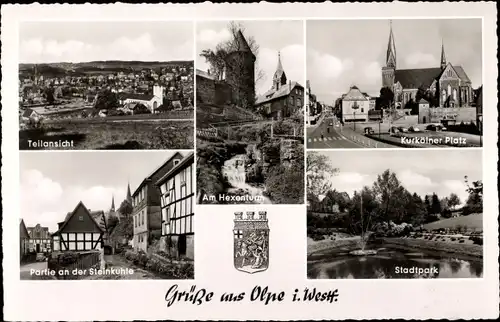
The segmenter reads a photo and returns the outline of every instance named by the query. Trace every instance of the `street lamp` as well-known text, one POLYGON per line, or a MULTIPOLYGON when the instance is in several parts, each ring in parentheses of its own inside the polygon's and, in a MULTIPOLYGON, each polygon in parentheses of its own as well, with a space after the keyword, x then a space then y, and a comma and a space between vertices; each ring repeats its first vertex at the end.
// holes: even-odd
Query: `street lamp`
POLYGON ((357 105, 357 101, 356 103, 355 101, 352 107, 353 111, 353 116, 354 128, 354 132, 356 129, 356 110, 360 107, 357 105))

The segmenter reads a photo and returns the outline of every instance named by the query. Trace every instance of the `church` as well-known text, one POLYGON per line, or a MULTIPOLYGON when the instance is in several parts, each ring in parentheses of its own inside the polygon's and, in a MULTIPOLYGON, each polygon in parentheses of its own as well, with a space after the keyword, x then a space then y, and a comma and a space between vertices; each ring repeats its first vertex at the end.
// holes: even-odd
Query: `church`
POLYGON ((288 81, 286 74, 282 65, 280 53, 278 51, 278 61, 276 70, 273 77, 273 83, 271 88, 261 96, 258 96, 255 104, 258 111, 270 118, 273 118, 279 120, 290 116, 304 107, 304 88, 298 83, 294 81, 288 81))
POLYGON ((385 65, 382 69, 382 80, 383 86, 391 89, 394 94, 394 104, 396 109, 406 109, 409 102, 414 102, 419 103, 423 96, 430 104, 430 108, 453 108, 470 107, 473 102, 473 95, 472 84, 463 67, 459 65, 453 65, 446 60, 444 44, 442 42, 440 65, 439 67, 435 67, 412 69, 397 69, 397 63, 396 46, 391 22, 385 65), (420 93, 417 97, 420 88, 420 93))

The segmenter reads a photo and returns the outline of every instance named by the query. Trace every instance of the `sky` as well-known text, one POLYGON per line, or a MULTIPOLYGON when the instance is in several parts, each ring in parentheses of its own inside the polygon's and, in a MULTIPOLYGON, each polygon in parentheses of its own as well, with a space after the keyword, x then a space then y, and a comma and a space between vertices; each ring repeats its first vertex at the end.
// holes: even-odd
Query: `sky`
POLYGON ((400 150, 344 151, 319 152, 329 157, 331 165, 339 170, 338 174, 331 178, 333 187, 339 191, 344 191, 352 196, 354 191, 359 191, 365 186, 372 187, 378 175, 389 169, 396 174, 404 187, 412 193, 416 193, 423 197, 434 192, 440 197, 446 197, 453 193, 457 194, 464 204, 468 196, 463 176, 468 176, 469 182, 482 180, 482 165, 481 149, 438 149, 420 150, 406 149, 400 150))
POLYGON ((132 60, 149 61, 192 60, 194 51, 193 30, 193 22, 157 22, 153 21, 135 22, 93 22, 25 22, 20 24, 19 37, 19 63, 26 63, 84 62, 100 60, 121 60, 128 61, 132 60))
MULTIPOLYGON (((303 25, 303 21, 277 21, 237 21, 243 25, 245 30, 244 34, 250 36, 254 37, 256 42, 259 46, 259 51, 257 59, 258 68, 264 73, 264 77, 256 83, 256 94, 263 94, 271 88, 273 76, 276 70, 278 59, 278 51, 280 51, 282 64, 288 79, 299 83, 304 86, 305 72, 304 59, 305 61, 303 25)), ((208 66, 204 58, 198 55, 205 49, 214 49, 220 43, 229 39, 230 34, 227 28, 229 21, 197 22, 196 39, 196 49, 197 53, 196 62, 196 68, 207 72, 208 66)))
MULTIPOLYGON (((143 151, 139 152, 113 152, 60 152, 40 153, 20 152, 20 161, 21 217, 25 222, 26 226, 33 226, 38 223, 49 228, 50 233, 56 231, 58 222, 63 221, 66 213, 74 210, 79 201, 83 202, 86 207, 92 210, 102 210, 106 212, 110 210, 112 197, 114 196, 116 210, 126 197, 127 185, 129 181, 132 194, 145 177, 149 175, 167 160, 174 152, 143 151)), ((188 154, 180 152, 184 155, 188 154)))
MULTIPOLYGON (((385 60, 389 36, 390 24, 389 20, 341 20, 331 21, 307 21, 307 76, 310 81, 312 91, 320 100, 330 105, 337 98, 348 91, 351 86, 355 85, 368 94, 378 96, 382 83, 381 69, 385 64, 385 60)), ((395 19, 392 23, 396 49, 398 69, 427 68, 440 67, 441 44, 444 44, 447 61, 455 65, 461 65, 471 80, 474 89, 482 85, 482 26, 481 19, 449 19, 431 20, 425 19, 399 20, 395 19)))

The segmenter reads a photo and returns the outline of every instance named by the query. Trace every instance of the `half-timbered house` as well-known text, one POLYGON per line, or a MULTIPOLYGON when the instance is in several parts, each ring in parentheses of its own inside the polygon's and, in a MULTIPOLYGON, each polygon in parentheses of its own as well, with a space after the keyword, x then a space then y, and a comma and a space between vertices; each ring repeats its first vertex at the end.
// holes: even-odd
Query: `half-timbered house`
POLYGON ((29 239, 29 251, 39 253, 49 253, 51 250, 51 238, 48 227, 42 227, 39 223, 33 227, 27 227, 28 234, 30 238, 29 239))
POLYGON ((80 201, 73 211, 67 214, 63 222, 58 223, 58 230, 52 235, 53 241, 53 247, 54 251, 78 251, 99 250, 103 248, 104 246, 106 235, 106 223, 104 213, 103 211, 98 211, 92 212, 80 201))
POLYGON ((194 259, 194 231, 193 227, 194 207, 194 154, 190 153, 155 184, 160 187, 161 195, 162 235, 160 245, 161 250, 174 257, 180 257, 190 259, 194 259))
POLYGON ((20 259, 22 260, 29 252, 29 235, 23 219, 21 219, 20 222, 20 259))

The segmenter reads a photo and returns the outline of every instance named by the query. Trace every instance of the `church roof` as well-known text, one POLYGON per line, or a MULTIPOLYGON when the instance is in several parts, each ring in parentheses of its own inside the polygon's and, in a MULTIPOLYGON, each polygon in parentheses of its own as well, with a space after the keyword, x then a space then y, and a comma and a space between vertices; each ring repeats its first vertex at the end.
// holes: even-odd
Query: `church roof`
POLYGON ((126 94, 122 94, 124 95, 120 97, 124 100, 129 99, 130 99, 142 101, 151 101, 154 97, 154 95, 152 94, 136 94, 128 93, 126 94))
POLYGON ((274 75, 274 79, 278 79, 281 78, 284 73, 285 73, 282 65, 281 60, 280 54, 278 51, 278 62, 276 70, 274 75))
MULTIPOLYGON (((408 69, 403 69, 395 70, 395 82, 399 82, 403 88, 413 88, 415 89, 421 87, 421 86, 427 88, 431 86, 432 82, 440 77, 443 70, 439 67, 434 68, 408 69)), ((470 80, 466 74, 462 66, 452 66, 461 80, 465 82, 470 82, 470 80)))
POLYGON ((298 86, 302 87, 298 82, 292 81, 291 83, 284 85, 280 86, 278 90, 272 89, 268 91, 262 95, 258 96, 255 104, 258 105, 277 99, 286 96, 288 96, 295 87, 298 86))
POLYGON ((423 98, 421 98, 418 103, 421 104, 429 104, 429 102, 423 98))

